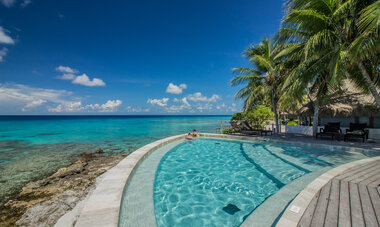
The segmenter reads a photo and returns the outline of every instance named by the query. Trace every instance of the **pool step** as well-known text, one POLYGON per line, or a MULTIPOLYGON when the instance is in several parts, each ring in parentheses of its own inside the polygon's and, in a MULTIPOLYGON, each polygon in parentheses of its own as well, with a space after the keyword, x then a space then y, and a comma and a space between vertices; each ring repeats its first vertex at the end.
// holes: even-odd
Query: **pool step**
POLYGON ((248 161, 255 163, 255 167, 259 166, 258 170, 264 173, 270 179, 275 182, 282 182, 278 185, 280 189, 282 186, 291 182, 295 179, 301 176, 311 172, 311 171, 283 158, 271 151, 263 145, 259 144, 243 144, 242 148, 244 155, 248 161))

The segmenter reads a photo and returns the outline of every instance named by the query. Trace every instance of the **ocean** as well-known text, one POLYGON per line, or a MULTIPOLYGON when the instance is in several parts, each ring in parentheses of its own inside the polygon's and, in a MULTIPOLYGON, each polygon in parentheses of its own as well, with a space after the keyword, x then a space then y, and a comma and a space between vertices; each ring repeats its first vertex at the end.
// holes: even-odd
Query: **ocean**
POLYGON ((200 132, 215 133, 222 120, 225 124, 232 116, 108 116, 0 116, 0 205, 19 192, 23 185, 50 175, 62 167, 69 165, 74 161, 80 159, 80 154, 86 152, 92 152, 101 147, 104 151, 104 155, 118 155, 131 153, 138 148, 159 139, 174 135, 192 132, 193 128, 200 132))

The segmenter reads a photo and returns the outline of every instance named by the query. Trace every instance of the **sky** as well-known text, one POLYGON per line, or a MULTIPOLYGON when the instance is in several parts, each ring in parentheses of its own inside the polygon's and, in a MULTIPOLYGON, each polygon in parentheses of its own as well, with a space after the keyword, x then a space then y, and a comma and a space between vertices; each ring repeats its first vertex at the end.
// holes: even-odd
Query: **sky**
POLYGON ((229 82, 233 77, 232 68, 250 66, 242 56, 244 49, 252 44, 259 43, 262 38, 272 36, 280 26, 283 10, 283 2, 279 0, 118 0, 111 1, 98 0, 0 0, 0 115, 69 114, 129 114, 133 115, 146 114, 231 114, 241 110, 241 102, 234 99, 234 95, 240 87, 230 87, 229 82))

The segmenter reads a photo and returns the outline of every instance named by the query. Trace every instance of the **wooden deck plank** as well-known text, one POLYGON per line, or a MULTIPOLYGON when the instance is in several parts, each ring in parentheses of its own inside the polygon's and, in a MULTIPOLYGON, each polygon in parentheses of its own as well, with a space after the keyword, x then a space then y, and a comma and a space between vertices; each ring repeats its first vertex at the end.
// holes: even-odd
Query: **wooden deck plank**
POLYGON ((320 193, 319 191, 313 198, 309 205, 308 206, 300 221, 298 225, 300 227, 309 227, 311 223, 311 222, 315 209, 320 193))
POLYGON ((372 187, 367 187, 369 195, 371 199, 374 210, 375 213, 377 218, 378 224, 380 227, 380 197, 379 192, 376 188, 372 187))
POLYGON ((353 183, 358 183, 372 177, 375 177, 376 180, 376 177, 374 176, 379 176, 380 172, 380 167, 376 165, 377 166, 375 166, 371 168, 366 170, 367 171, 362 172, 361 176, 358 176, 358 175, 347 178, 345 180, 349 181, 353 183))
POLYGON ((380 179, 379 178, 374 181, 368 184, 369 187, 379 187, 380 185, 380 179))
POLYGON ((366 185, 361 185, 359 184, 358 186, 361 203, 364 219, 366 227, 377 227, 378 225, 377 219, 372 204, 371 199, 368 192, 367 187, 366 185))
POLYGON ((378 163, 376 162, 371 162, 371 163, 366 166, 366 167, 358 169, 354 168, 352 168, 357 170, 348 174, 344 173, 344 177, 337 176, 339 177, 339 179, 343 180, 350 181, 354 179, 364 175, 376 169, 378 169, 378 163))
POLYGON ((338 226, 338 219, 339 207, 340 181, 336 179, 333 179, 331 185, 331 189, 329 197, 328 205, 327 210, 325 224, 325 226, 338 226))
POLYGON ((339 210, 339 226, 342 226, 347 227, 351 226, 351 217, 350 206, 349 193, 349 189, 348 182, 344 181, 341 181, 340 184, 340 191, 339 210))
POLYGON ((328 203, 331 187, 332 182, 330 180, 326 185, 322 187, 313 216, 312 221, 310 226, 315 227, 319 226, 323 226, 325 220, 328 203))
POLYGON ((352 226, 358 227, 361 226, 365 226, 364 222, 363 213, 361 205, 360 196, 358 190, 358 185, 350 182, 349 183, 350 198, 351 212, 352 226))
POLYGON ((363 171, 376 165, 378 165, 378 161, 372 161, 374 162, 364 164, 359 166, 354 167, 347 170, 343 173, 337 176, 336 175, 336 179, 342 180, 343 179, 349 176, 354 175, 363 171))
POLYGON ((361 184, 367 185, 372 182, 378 179, 380 179, 380 168, 379 166, 379 170, 373 172, 375 173, 370 175, 372 176, 370 176, 366 179, 359 182, 361 184))

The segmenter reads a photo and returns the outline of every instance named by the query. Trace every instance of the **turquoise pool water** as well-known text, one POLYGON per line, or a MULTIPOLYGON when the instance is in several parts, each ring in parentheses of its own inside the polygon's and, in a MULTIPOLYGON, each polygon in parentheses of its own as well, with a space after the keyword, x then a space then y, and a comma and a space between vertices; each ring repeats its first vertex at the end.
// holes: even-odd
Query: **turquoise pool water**
POLYGON ((166 153, 161 160, 157 169, 154 182, 153 195, 156 220, 158 226, 239 226, 245 219, 252 212, 269 197, 294 180, 311 172, 327 167, 331 167, 352 161, 377 155, 346 151, 335 151, 323 148, 264 142, 248 142, 201 138, 190 142, 181 143, 166 153))
POLYGON ((201 132, 215 132, 216 128, 220 126, 220 121, 228 120, 231 116, 0 116, 0 205, 12 195, 20 190, 25 183, 51 174, 60 168, 80 158, 80 154, 84 152, 93 152, 100 147, 105 150, 104 155, 117 155, 131 152, 142 146, 162 138, 192 131, 194 128, 201 132))

